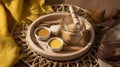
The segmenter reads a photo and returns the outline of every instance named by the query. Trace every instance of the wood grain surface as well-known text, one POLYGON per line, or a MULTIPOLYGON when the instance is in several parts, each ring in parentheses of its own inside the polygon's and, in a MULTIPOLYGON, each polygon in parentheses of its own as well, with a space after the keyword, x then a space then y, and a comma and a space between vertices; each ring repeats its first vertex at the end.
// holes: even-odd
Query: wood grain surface
MULTIPOLYGON (((89 11, 92 11, 100 9, 105 9, 106 11, 106 16, 108 16, 111 12, 113 10, 119 8, 120 10, 120 0, 46 0, 46 4, 64 4, 62 3, 69 4, 79 6, 82 8, 83 8, 89 11)), ((29 67, 21 61, 14 66, 15 67, 29 67)))
POLYGON ((105 9, 106 11, 106 16, 108 16, 111 12, 113 10, 119 8, 120 10, 120 0, 46 0, 46 3, 49 4, 57 4, 55 3, 60 4, 61 3, 62 4, 63 3, 75 5, 85 9, 92 12, 93 11, 100 9, 105 9))

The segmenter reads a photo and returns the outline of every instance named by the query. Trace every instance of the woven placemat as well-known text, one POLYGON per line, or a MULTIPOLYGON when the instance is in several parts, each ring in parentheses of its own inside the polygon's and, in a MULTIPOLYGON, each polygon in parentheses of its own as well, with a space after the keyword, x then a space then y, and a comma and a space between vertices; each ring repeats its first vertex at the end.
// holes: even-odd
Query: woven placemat
MULTIPOLYGON (((86 54, 81 57, 78 58, 74 60, 68 61, 56 61, 45 58, 40 55, 33 50, 32 49, 29 45, 26 39, 26 32, 32 22, 33 21, 28 20, 27 22, 26 20, 26 24, 20 25, 16 25, 16 26, 13 31, 13 34, 12 34, 16 42, 20 48, 21 49, 21 53, 25 55, 23 59, 22 57, 22 61, 28 65, 30 67, 98 67, 98 62, 96 56, 95 58, 95 54, 97 50, 97 39, 95 39, 95 43, 92 44, 94 44, 90 50, 86 54)), ((52 7, 54 11, 54 13, 57 12, 69 12, 69 6, 71 5, 65 4, 55 4, 57 5, 52 5, 52 7)), ((76 9, 75 8, 76 12, 80 12, 78 14, 89 20, 90 18, 89 19, 90 12, 87 11, 79 7, 75 6, 74 6, 76 9)))

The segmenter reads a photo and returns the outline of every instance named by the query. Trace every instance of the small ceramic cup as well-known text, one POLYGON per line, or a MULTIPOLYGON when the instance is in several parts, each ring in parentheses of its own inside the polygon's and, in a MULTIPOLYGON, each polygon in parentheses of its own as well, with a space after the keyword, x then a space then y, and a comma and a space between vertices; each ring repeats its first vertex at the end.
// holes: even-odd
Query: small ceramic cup
POLYGON ((36 39, 41 40, 47 40, 50 36, 51 32, 49 28, 45 27, 37 27, 34 32, 36 39))
POLYGON ((61 38, 57 37, 52 37, 54 38, 50 38, 48 41, 47 45, 49 50, 56 52, 61 51, 63 47, 63 40, 61 38))

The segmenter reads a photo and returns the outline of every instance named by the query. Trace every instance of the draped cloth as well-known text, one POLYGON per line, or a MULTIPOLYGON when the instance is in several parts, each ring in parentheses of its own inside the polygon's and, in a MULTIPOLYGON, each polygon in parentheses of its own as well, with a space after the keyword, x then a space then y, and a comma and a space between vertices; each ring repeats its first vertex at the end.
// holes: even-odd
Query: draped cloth
POLYGON ((21 59, 23 55, 21 57, 20 52, 20 50, 18 46, 16 44, 13 38, 10 33, 11 31, 12 30, 7 30, 10 28, 9 26, 13 27, 15 23, 22 25, 26 23, 28 21, 33 21, 41 15, 48 13, 52 11, 51 7, 44 4, 45 1, 43 0, 0 0, 0 67, 13 67, 14 65, 15 64, 21 59))

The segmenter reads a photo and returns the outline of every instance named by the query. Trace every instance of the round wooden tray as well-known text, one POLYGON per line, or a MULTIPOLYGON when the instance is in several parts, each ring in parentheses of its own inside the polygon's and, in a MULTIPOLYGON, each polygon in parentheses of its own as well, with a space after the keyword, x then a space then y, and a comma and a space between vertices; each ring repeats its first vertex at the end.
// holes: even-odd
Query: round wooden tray
MULTIPOLYGON (((28 65, 30 67, 98 67, 98 61, 96 56, 95 55, 96 51, 97 53, 98 42, 98 38, 96 35, 95 40, 91 48, 87 53, 80 57, 76 59, 70 61, 66 61, 62 62, 63 61, 57 61, 56 59, 56 61, 48 59, 42 56, 32 49, 28 42, 27 43, 26 37, 27 31, 30 26, 32 22, 33 21, 31 21, 28 19, 24 21, 26 23, 23 25, 16 25, 13 29, 12 35, 14 38, 18 46, 20 47, 21 53, 22 54, 24 55, 24 58, 22 58, 22 61, 28 65)), ((69 11, 68 7, 72 5, 66 4, 54 4, 56 5, 52 5, 53 13, 62 12, 69 13, 69 11)), ((75 6, 73 6, 77 9, 75 10, 80 12, 79 15, 82 16, 87 19, 92 23, 93 22, 90 17, 90 14, 92 14, 88 11, 79 7, 75 6)))
MULTIPOLYGON (((72 60, 81 56, 87 52, 88 52, 88 51, 91 47, 93 44, 93 43, 95 36, 94 30, 91 24, 84 18, 86 27, 86 30, 90 32, 89 35, 91 36, 85 37, 89 39, 89 40, 85 47, 82 48, 78 50, 74 51, 69 50, 67 51, 54 52, 49 50, 48 48, 47 50, 47 43, 43 41, 40 41, 36 39, 34 33, 33 33, 36 27, 40 26, 41 24, 47 21, 53 20, 51 21, 53 21, 57 19, 61 19, 68 15, 69 13, 60 12, 58 13, 53 13, 42 16, 41 16, 31 24, 27 32, 27 39, 26 39, 32 48, 34 50, 41 55, 47 58, 54 60, 60 60, 64 61, 68 60, 72 60)), ((53 22, 48 22, 51 23, 53 22)))

